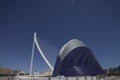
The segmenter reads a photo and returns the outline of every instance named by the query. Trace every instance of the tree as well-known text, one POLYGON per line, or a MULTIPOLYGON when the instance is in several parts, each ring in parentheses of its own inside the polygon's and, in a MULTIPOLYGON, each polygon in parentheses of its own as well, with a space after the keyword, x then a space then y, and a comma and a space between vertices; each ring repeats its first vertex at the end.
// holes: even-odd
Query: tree
POLYGON ((118 66, 118 69, 120 73, 120 66, 118 66))

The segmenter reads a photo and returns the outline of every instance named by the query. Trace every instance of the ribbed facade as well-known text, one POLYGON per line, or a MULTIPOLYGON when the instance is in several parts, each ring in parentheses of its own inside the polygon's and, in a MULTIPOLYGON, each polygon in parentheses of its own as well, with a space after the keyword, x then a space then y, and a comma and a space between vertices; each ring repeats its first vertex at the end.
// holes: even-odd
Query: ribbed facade
POLYGON ((84 43, 76 39, 74 39, 68 42, 68 43, 64 45, 60 52, 60 55, 58 55, 54 69, 53 76, 59 76, 57 75, 61 76, 59 75, 64 76, 73 76, 88 75, 92 75, 103 74, 103 71, 101 67, 92 53, 90 49, 85 46, 84 43))

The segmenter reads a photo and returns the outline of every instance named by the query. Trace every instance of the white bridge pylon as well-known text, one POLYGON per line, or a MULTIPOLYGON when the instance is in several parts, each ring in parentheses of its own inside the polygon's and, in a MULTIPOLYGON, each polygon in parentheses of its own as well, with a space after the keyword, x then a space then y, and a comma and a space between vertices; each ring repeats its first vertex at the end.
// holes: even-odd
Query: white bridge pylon
POLYGON ((33 43, 32 54, 31 58, 30 71, 30 76, 32 73, 32 69, 33 63, 34 53, 35 43, 36 45, 36 46, 40 54, 46 63, 53 72, 53 67, 47 59, 41 49, 38 43, 36 33, 35 31, 34 36, 33 43))

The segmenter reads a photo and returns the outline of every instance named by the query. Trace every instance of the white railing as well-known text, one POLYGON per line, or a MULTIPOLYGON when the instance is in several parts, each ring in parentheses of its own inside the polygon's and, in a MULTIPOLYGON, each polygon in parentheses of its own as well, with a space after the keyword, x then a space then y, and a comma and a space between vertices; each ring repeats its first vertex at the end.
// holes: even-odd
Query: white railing
POLYGON ((22 79, 14 79, 12 80, 120 80, 120 77, 109 77, 99 78, 99 79, 95 76, 88 76, 74 77, 62 77, 58 76, 60 77, 31 77, 30 79, 30 77, 27 79, 28 78, 22 79))

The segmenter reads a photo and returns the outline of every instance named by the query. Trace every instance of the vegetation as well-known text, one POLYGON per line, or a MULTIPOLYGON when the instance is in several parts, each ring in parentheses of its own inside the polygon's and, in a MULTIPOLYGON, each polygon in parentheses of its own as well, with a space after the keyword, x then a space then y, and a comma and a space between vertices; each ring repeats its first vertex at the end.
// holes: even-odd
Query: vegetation
POLYGON ((7 76, 15 76, 16 75, 18 71, 16 70, 14 70, 6 68, 0 68, 0 77, 7 76))
POLYGON ((0 74, 0 77, 11 76, 15 76, 15 74, 13 75, 14 74, 9 75, 11 74, 0 74))
POLYGON ((104 70, 106 75, 109 76, 120 76, 120 66, 116 67, 107 69, 104 70))

